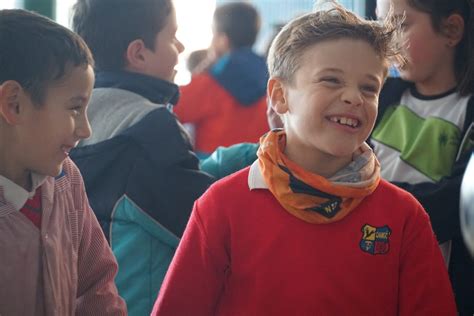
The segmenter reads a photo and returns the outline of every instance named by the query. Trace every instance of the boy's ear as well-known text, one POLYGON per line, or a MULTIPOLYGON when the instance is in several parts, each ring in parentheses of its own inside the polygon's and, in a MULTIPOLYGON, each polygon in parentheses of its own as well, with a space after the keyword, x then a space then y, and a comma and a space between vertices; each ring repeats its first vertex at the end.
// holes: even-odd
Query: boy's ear
POLYGON ((131 70, 143 70, 146 64, 145 51, 147 49, 142 39, 137 39, 131 42, 130 42, 127 48, 126 53, 127 67, 131 70))
POLYGON ((285 113, 289 110, 288 104, 286 96, 286 88, 284 83, 278 78, 270 78, 268 82, 267 89, 267 94, 270 100, 273 110, 277 113, 281 115, 285 113))
POLYGON ((3 119, 8 123, 12 125, 17 125, 20 121, 20 116, 21 112, 20 107, 20 95, 23 90, 20 84, 17 81, 9 80, 3 83, 0 87, 0 114, 3 119))
POLYGON ((457 45, 462 39, 464 32, 465 25, 463 19, 459 13, 455 13, 446 18, 445 18, 442 24, 442 33, 446 36, 448 40, 447 45, 453 47, 457 45))

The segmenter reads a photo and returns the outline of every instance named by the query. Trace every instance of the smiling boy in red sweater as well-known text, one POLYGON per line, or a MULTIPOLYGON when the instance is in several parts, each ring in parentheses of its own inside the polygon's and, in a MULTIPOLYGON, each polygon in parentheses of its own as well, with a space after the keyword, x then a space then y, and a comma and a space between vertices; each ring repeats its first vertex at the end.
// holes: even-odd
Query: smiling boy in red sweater
POLYGON ((394 29, 364 20, 336 5, 334 9, 307 14, 294 20, 284 27, 273 43, 270 51, 268 95, 275 110, 284 120, 284 130, 273 130, 261 138, 258 159, 253 165, 214 184, 196 203, 190 220, 159 294, 153 315, 456 315, 455 304, 446 269, 427 215, 419 203, 408 193, 380 179, 380 167, 375 155, 365 142, 373 127, 377 114, 378 96, 388 71, 389 57, 400 57, 392 44, 394 29))

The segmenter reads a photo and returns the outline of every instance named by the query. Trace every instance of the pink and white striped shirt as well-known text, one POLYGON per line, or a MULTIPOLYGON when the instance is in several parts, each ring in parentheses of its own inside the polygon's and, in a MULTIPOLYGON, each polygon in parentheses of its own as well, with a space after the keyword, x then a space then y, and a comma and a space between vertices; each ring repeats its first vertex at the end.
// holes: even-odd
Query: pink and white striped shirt
POLYGON ((80 173, 72 161, 68 159, 64 162, 62 175, 56 178, 48 177, 41 183, 42 201, 42 214, 41 231, 25 216, 19 212, 18 201, 8 200, 12 195, 11 183, 6 187, 0 180, 0 315, 126 315, 126 305, 119 296, 114 281, 117 270, 117 264, 95 216, 90 208, 80 173), (5 194, 6 189, 10 194, 5 194))

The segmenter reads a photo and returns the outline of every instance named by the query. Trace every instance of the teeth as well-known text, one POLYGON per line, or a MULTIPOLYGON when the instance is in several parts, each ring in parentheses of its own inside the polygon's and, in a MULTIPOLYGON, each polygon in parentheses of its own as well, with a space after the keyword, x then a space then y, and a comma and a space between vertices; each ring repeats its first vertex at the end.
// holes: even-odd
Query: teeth
POLYGON ((347 125, 353 127, 357 127, 358 125, 358 120, 344 117, 330 117, 330 119, 333 123, 334 122, 344 125, 347 125))

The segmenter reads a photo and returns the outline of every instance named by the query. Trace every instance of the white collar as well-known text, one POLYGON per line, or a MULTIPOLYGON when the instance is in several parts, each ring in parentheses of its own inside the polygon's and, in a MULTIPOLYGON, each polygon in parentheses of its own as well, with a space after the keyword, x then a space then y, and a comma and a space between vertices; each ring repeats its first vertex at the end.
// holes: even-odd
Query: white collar
POLYGON ((248 185, 250 190, 257 189, 268 189, 268 186, 265 181, 259 167, 259 161, 257 158, 251 166, 249 171, 248 180, 248 185))
POLYGON ((32 190, 29 192, 22 187, 12 181, 4 176, 0 175, 0 185, 3 189, 4 199, 14 206, 15 210, 19 211, 24 205, 28 199, 33 197, 37 188, 42 185, 46 178, 46 176, 33 173, 31 174, 32 182, 32 190))

